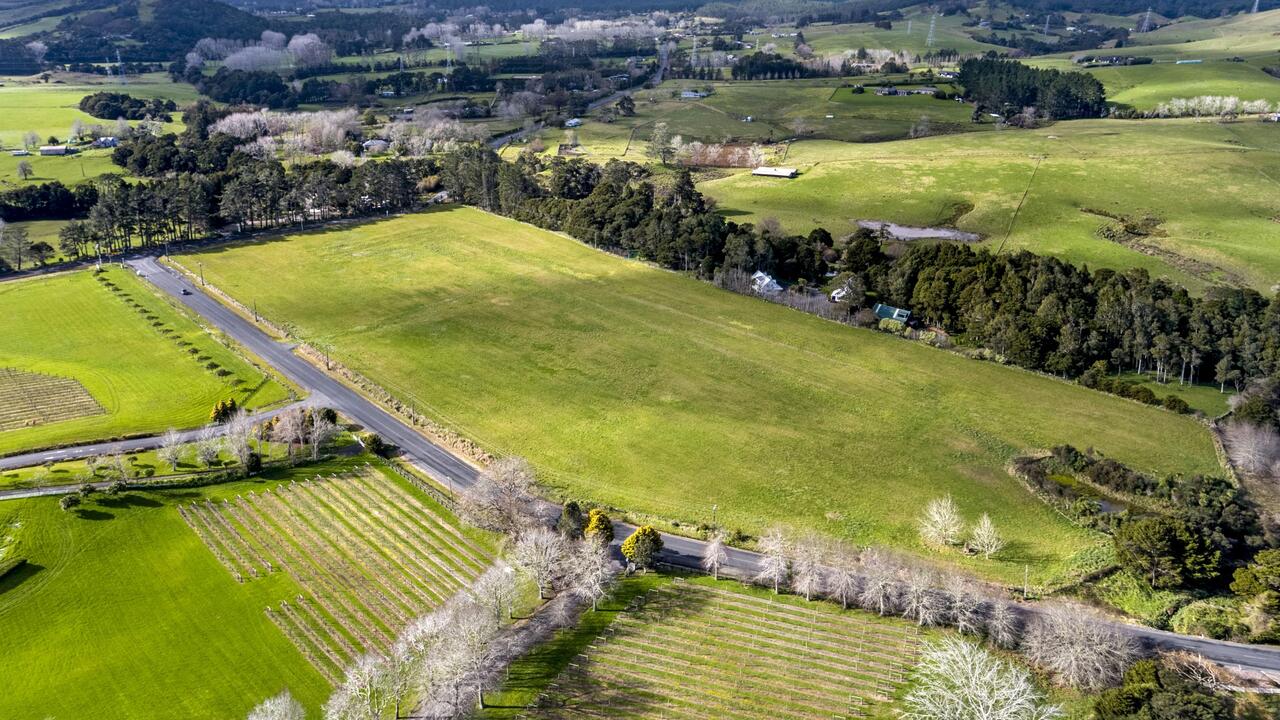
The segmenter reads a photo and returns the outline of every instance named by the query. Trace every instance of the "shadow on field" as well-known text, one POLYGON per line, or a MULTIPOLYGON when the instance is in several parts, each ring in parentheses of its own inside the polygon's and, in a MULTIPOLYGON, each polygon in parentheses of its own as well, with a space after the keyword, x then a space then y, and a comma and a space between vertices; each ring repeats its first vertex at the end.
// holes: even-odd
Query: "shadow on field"
POLYGON ((116 516, 112 513, 100 510, 80 508, 76 510, 77 517, 84 520, 90 520, 99 521, 112 519, 116 516))
POLYGON ((119 509, 135 507, 148 507, 150 508, 162 506, 160 502, 144 496, 130 493, 114 497, 105 497, 101 498, 97 501, 99 505, 112 508, 119 509))
POLYGON ((25 562, 4 575, 0 580, 0 597, 8 592, 16 589, 26 581, 32 578, 44 570, 44 566, 35 563, 25 562))

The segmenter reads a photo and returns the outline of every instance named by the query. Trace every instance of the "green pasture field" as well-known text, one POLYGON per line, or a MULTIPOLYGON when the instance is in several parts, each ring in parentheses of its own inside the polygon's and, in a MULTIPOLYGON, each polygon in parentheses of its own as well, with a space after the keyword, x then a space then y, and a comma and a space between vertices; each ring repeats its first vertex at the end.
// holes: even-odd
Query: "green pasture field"
MULTIPOLYGON (((277 572, 238 584, 180 516, 177 506, 210 499, 217 502, 296 480, 355 469, 371 458, 358 456, 287 470, 271 471, 258 478, 198 489, 129 491, 114 499, 97 495, 74 512, 61 511, 56 496, 0 502, 0 532, 17 539, 10 556, 28 558, 28 564, 0 580, 0 636, 5 638, 6 658, 0 665, 0 717, 28 717, 38 707, 38 717, 138 718, 142 717, 241 718, 255 703, 286 688, 316 716, 331 687, 263 611, 304 590, 287 572, 277 572)), ((387 472, 386 482, 408 486, 387 472)))
POLYGON ((1039 129, 953 135, 871 145, 808 141, 792 144, 785 163, 802 171, 794 180, 754 177, 744 172, 702 183, 701 189, 716 199, 726 215, 740 222, 775 216, 792 233, 823 225, 836 235, 852 232, 858 219, 893 221, 910 225, 933 225, 951 220, 961 229, 981 234, 990 248, 1024 249, 1094 266, 1125 268, 1137 266, 1200 290, 1212 282, 1235 282, 1267 292, 1280 278, 1280 255, 1275 249, 1280 238, 1280 173, 1275 168, 1280 139, 1277 125, 1252 121, 1227 124, 1190 120, 1100 120, 1063 122, 1039 129), (1097 230, 1114 221, 1099 213, 1160 219, 1157 231, 1127 246, 1100 237, 1097 230))
MULTIPOLYGON (((872 23, 810 24, 800 29, 812 50, 819 55, 836 55, 862 48, 909 52, 914 55, 922 55, 932 50, 947 48, 964 53, 982 53, 990 50, 1003 51, 1008 49, 974 40, 972 35, 976 28, 966 28, 961 24, 967 19, 960 15, 944 16, 936 18, 934 43, 931 47, 926 44, 930 20, 927 12, 918 8, 904 10, 905 19, 893 21, 891 30, 876 28, 872 23), (908 20, 911 28, 908 34, 908 20)), ((772 34, 797 32, 794 27, 784 26, 762 30, 761 34, 744 36, 744 41, 751 42, 758 39, 760 48, 769 43, 775 43, 781 53, 791 53, 795 38, 787 37, 772 38, 772 34)))
POLYGON ((12 368, 79 380, 103 409, 105 413, 0 432, 0 454, 54 445, 90 441, 130 434, 161 432, 170 427, 195 427, 205 423, 215 402, 231 398, 250 408, 260 408, 287 400, 286 390, 200 329, 194 322, 128 272, 114 268, 106 271, 106 276, 157 317, 151 320, 100 285, 89 270, 0 283, 0 337, 7 339, 0 347, 0 368, 12 368), (216 370, 229 370, 230 376, 218 377, 216 370), (161 334, 162 328, 174 331, 168 336, 161 334), (205 363, 216 363, 218 368, 208 369, 205 363), (178 340, 192 344, 181 348, 178 340))
POLYGON ((1174 396, 1185 400, 1192 409, 1199 411, 1208 417, 1217 417, 1227 412, 1229 408, 1228 402, 1233 393, 1230 391, 1222 393, 1217 385, 1210 383, 1180 385, 1175 381, 1164 383, 1157 382, 1151 375, 1145 374, 1140 376, 1135 373, 1127 373, 1121 378, 1136 380, 1153 391, 1157 397, 1174 396))
POLYGON ((1063 443, 1096 447, 1110 456, 1154 472, 1214 472, 1218 467, 1208 432, 1194 420, 1019 370, 975 361, 873 332, 848 328, 588 248, 564 237, 469 208, 447 208, 343 229, 300 234, 283 241, 225 247, 179 258, 189 266, 202 261, 207 280, 235 296, 254 299, 265 317, 294 326, 302 339, 331 347, 335 357, 494 453, 527 456, 548 488, 561 497, 583 498, 683 526, 711 521, 714 504, 722 525, 757 533, 776 523, 822 532, 858 543, 890 545, 923 554, 914 521, 929 500, 950 492, 971 520, 988 511, 1012 541, 1009 551, 993 562, 945 556, 987 576, 1020 581, 1025 563, 1037 582, 1065 573, 1103 538, 1070 525, 1008 477, 1003 464, 1018 453, 1063 443))
MULTIPOLYGON (((127 170, 111 162, 111 149, 95 149, 64 156, 41 156, 35 152, 30 156, 16 157, 5 151, 0 157, 0 190, 17 189, 28 183, 35 184, 57 180, 68 186, 95 179, 108 174, 127 174, 127 170), (20 179, 16 168, 24 160, 31 165, 34 174, 26 180, 20 179)), ((52 246, 57 247, 56 241, 52 246)))
POLYGON ((48 31, 54 29, 65 16, 54 15, 42 18, 29 22, 0 29, 0 39, 9 39, 21 37, 39 32, 48 31))
MULTIPOLYGON (((170 98, 180 105, 195 101, 198 96, 193 86, 172 82, 165 73, 155 73, 128 78, 128 84, 124 86, 103 76, 65 73, 53 73, 51 82, 45 83, 36 78, 0 78, 0 109, 0 147, 7 149, 21 147, 23 135, 30 130, 39 133, 43 145, 51 135, 65 142, 74 120, 79 119, 87 125, 98 124, 111 128, 115 121, 95 118, 78 110, 78 104, 83 97, 98 92, 124 92, 140 98, 170 98)), ((174 112, 174 123, 164 126, 167 132, 181 131, 180 112, 174 112)), ((14 159, 6 157, 2 170, 7 174, 11 172, 14 159)))
MULTIPOLYGON (((618 116, 612 124, 589 119, 576 132, 583 157, 600 159, 619 158, 644 162, 655 123, 666 122, 672 134, 685 141, 767 143, 797 137, 796 129, 803 129, 805 139, 825 139, 855 142, 870 142, 906 138, 921 117, 928 117, 934 133, 950 133, 992 129, 991 123, 971 124, 971 108, 963 104, 924 96, 887 97, 874 95, 874 89, 855 95, 848 79, 817 79, 790 81, 707 82, 688 80, 667 81, 658 89, 637 91, 635 116, 618 116), (706 98, 684 100, 679 97, 681 89, 709 89, 714 91, 706 98)), ((554 153, 565 136, 564 128, 547 128, 539 134, 548 153, 554 153)))
MULTIPOLYGON (((1108 101, 1119 106, 1144 111, 1153 109, 1157 104, 1176 98, 1187 98, 1205 95, 1220 96, 1236 96, 1243 100, 1266 100, 1272 103, 1280 102, 1280 80, 1262 71, 1263 62, 1231 62, 1219 58, 1196 64, 1177 64, 1167 61, 1144 65, 1083 68, 1064 58, 1030 59, 1027 64, 1042 67, 1050 67, 1065 71, 1077 70, 1090 73, 1103 83, 1108 101)), ((1271 59, 1280 64, 1280 54, 1271 59)))

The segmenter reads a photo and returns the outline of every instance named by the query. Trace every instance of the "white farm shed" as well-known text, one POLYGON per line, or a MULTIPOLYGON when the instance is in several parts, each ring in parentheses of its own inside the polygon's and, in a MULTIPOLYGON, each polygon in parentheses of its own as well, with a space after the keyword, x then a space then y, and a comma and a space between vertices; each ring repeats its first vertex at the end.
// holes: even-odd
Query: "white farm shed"
POLYGON ((785 178, 794 178, 798 176, 798 172, 797 168, 760 166, 753 169, 752 174, 758 176, 785 178))

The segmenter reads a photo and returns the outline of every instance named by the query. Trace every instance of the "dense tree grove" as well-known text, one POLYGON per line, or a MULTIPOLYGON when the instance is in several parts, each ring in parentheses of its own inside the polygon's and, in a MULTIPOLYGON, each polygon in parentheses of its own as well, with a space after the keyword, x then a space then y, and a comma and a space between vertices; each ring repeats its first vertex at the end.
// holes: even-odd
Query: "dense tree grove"
POLYGON ((789 79, 811 77, 817 74, 812 68, 789 58, 774 53, 756 52, 742 57, 732 67, 732 78, 736 80, 789 79))
POLYGON ((80 110, 96 118, 108 120, 123 118, 130 120, 154 119, 166 122, 170 121, 170 113, 176 111, 177 107, 175 101, 157 98, 148 100, 134 97, 124 93, 99 92, 83 97, 79 104, 80 110))
POLYGON ((84 216, 97 201, 97 186, 87 183, 68 188, 58 181, 32 185, 24 185, 16 189, 0 192, 0 220, 11 222, 30 220, 48 220, 67 219, 84 216))
POLYGON ((1053 119, 1070 119, 1102 116, 1106 110, 1105 93, 1102 85, 1094 76, 1084 73, 1034 68, 1016 61, 1000 59, 990 52, 986 57, 970 59, 962 62, 958 81, 965 89, 965 97, 979 107, 1007 114, 1016 113, 1033 106, 1040 114, 1053 119))

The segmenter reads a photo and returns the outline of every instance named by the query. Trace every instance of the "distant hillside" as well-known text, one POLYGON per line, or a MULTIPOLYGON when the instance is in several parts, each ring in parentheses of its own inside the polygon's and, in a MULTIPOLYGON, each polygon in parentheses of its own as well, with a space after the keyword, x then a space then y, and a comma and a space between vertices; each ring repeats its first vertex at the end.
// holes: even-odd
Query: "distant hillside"
MULTIPOLYGON (((717 0, 700 6, 699 14, 732 19, 753 19, 759 22, 792 21, 805 18, 810 21, 839 20, 859 17, 868 12, 885 12, 922 4, 919 0, 717 0)), ((1249 11, 1254 0, 1006 0, 1009 5, 1037 13, 1073 11, 1085 13, 1113 15, 1133 15, 1151 8, 1153 12, 1165 17, 1193 16, 1211 18, 1227 13, 1249 11)), ((961 8, 974 9, 980 4, 973 0, 955 0, 934 5, 949 15, 961 8)))
POLYGON ((111 7, 79 13, 65 18, 55 30, 39 35, 49 47, 47 60, 58 63, 97 62, 115 58, 117 50, 125 61, 167 61, 181 58, 200 39, 206 37, 231 38, 245 40, 256 39, 267 26, 266 20, 214 0, 128 0, 111 7))

